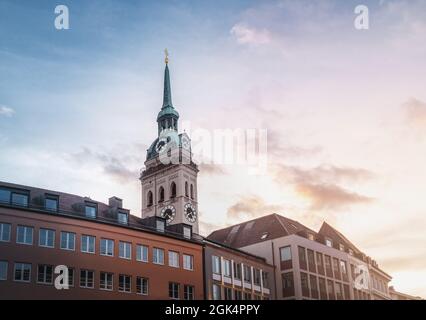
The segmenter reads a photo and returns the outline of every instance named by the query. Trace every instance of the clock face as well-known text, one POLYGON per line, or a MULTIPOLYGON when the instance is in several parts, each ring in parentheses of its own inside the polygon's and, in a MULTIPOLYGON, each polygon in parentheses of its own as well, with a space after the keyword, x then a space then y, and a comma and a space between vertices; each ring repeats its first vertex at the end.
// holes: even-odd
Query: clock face
POLYGON ((161 138, 157 143, 155 148, 156 148, 157 153, 160 153, 162 150, 167 144, 167 138, 161 138))
POLYGON ((164 207, 161 212, 161 216, 165 219, 166 219, 167 223, 169 223, 173 221, 175 217, 176 213, 176 209, 173 206, 169 205, 165 207, 164 207))
POLYGON ((192 205, 193 204, 187 203, 184 207, 184 213, 187 220, 192 223, 196 222, 197 218, 197 213, 195 209, 192 205))

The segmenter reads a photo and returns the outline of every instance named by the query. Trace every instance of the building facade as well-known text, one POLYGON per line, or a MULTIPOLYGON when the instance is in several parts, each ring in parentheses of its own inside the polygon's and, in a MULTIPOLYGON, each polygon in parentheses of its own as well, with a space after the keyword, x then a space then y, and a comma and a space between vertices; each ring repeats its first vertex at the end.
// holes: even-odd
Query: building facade
POLYGON ((205 240, 205 263, 204 267, 205 271, 205 292, 206 299, 213 300, 269 300, 275 298, 275 282, 273 278, 274 274, 274 267, 266 262, 266 260, 243 251, 227 247, 221 244, 205 240))

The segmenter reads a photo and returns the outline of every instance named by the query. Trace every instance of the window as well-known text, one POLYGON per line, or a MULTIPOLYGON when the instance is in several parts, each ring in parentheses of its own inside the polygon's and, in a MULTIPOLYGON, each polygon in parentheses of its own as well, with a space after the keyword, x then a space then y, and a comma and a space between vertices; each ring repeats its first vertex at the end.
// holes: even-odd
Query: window
POLYGON ((171 184, 170 192, 171 190, 170 194, 171 192, 171 198, 175 198, 176 196, 177 191, 176 188, 176 184, 177 183, 173 182, 171 184))
POLYGON ((185 182, 185 196, 188 197, 189 197, 188 182, 185 182))
POLYGON ((219 285, 215 284, 213 284, 212 287, 213 300, 221 300, 221 287, 219 285))
POLYGON ((301 266, 301 268, 302 268, 306 269, 306 256, 305 249, 306 248, 298 246, 300 247, 298 247, 299 258, 299 262, 301 266))
POLYGON ((103 290, 112 291, 113 289, 113 273, 100 272, 100 289, 103 290))
POLYGON ((8 262, 6 261, 0 261, 0 281, 5 280, 7 280, 8 266, 8 262))
POLYGON ((339 269, 339 260, 337 258, 333 258, 333 270, 335 274, 335 276, 340 272, 339 269))
POLYGON ((143 245, 137 245, 136 248, 136 259, 137 261, 148 262, 148 247, 143 245))
POLYGON ((165 198, 165 194, 164 189, 165 188, 161 187, 159 189, 159 202, 163 202, 165 198))
POLYGON ((313 234, 312 233, 308 233, 307 237, 308 237, 309 240, 314 241, 315 238, 313 234))
POLYGON ((239 290, 234 290, 234 299, 237 300, 242 300, 242 292, 239 290))
POLYGON ((33 243, 33 229, 32 227, 24 226, 18 226, 17 229, 17 238, 16 242, 20 244, 32 245, 33 243))
POLYGON ((224 287, 224 300, 232 300, 232 289, 228 287, 224 287))
POLYGON ((54 248, 55 236, 55 232, 54 230, 44 229, 41 228, 39 231, 39 246, 43 247, 54 248))
POLYGON ((125 212, 118 212, 118 222, 122 224, 126 224, 127 226, 128 222, 128 214, 125 212))
POLYGON ((153 248, 153 263, 155 264, 159 264, 163 265, 164 263, 164 250, 159 248, 153 248))
POLYGON ((224 259, 223 262, 223 272, 224 276, 229 277, 231 277, 231 261, 229 260, 224 259))
POLYGON ((178 283, 170 282, 169 285, 169 298, 174 299, 179 299, 179 289, 180 285, 178 283))
POLYGON ((95 252, 95 236, 83 235, 81 237, 81 251, 85 253, 90 253, 94 254, 95 252))
POLYGON ((31 278, 31 264, 23 263, 15 263, 14 278, 15 281, 22 282, 30 282, 31 278))
POLYGON ((179 266, 179 253, 173 251, 169 251, 168 254, 169 262, 169 266, 178 268, 179 266))
POLYGON ((95 204, 86 204, 85 207, 85 216, 89 218, 96 218, 97 214, 97 205, 95 204))
POLYGON ((290 297, 295 295, 294 286, 294 279, 293 272, 288 272, 283 274, 282 275, 282 291, 283 297, 290 297))
POLYGON ((318 292, 317 276, 311 275, 309 277, 310 283, 311 297, 317 299, 319 297, 318 292))
POLYGON ((61 249, 68 250, 75 250, 75 233, 67 232, 61 232, 61 249))
POLYGON ((37 281, 38 283, 47 284, 52 284, 53 282, 53 267, 50 265, 38 265, 38 274, 37 281))
POLYGON ((149 207, 153 205, 153 195, 152 191, 149 191, 147 195, 147 207, 149 207))
POLYGON ((267 287, 269 287, 268 272, 262 271, 262 277, 263 287, 269 288, 267 287))
POLYGON ((234 278, 238 280, 241 280, 241 264, 239 263, 235 263, 234 261, 234 278))
POLYGON ((252 295, 249 293, 245 292, 244 295, 244 300, 252 300, 252 295))
POLYGON ((137 294, 146 295, 148 295, 149 284, 149 280, 146 278, 141 277, 137 277, 136 280, 136 286, 137 294))
POLYGON ((193 184, 191 184, 190 187, 190 191, 191 199, 194 199, 194 191, 193 184))
POLYGON ((52 196, 46 196, 45 201, 45 209, 49 211, 56 212, 58 211, 58 197, 52 196))
POLYGON ((220 258, 217 256, 212 256, 212 265, 213 273, 217 274, 221 274, 220 258))
POLYGON ((260 286, 261 284, 261 273, 259 269, 254 269, 253 276, 254 274, 254 284, 260 286))
POLYGON ((17 193, 13 192, 12 195, 12 204, 18 206, 22 206, 27 207, 28 205, 28 195, 26 194, 17 193))
POLYGON ((9 224, 4 223, 0 223, 0 242, 8 242, 10 241, 11 233, 11 225, 9 224))
POLYGON ((309 297, 309 292, 308 275, 305 273, 301 272, 300 275, 302 291, 302 295, 306 297, 309 297))
POLYGON ((9 204, 11 199, 10 200, 11 196, 11 192, 8 190, 4 189, 0 189, 0 203, 5 203, 9 204))
POLYGON ((83 269, 81 270, 80 271, 80 287, 85 288, 94 288, 94 271, 92 271, 83 269))
POLYGON ((165 221, 163 220, 157 219, 156 222, 156 230, 160 232, 164 232, 165 230, 165 221))
POLYGON ((340 263, 340 265, 341 271, 343 275, 347 275, 347 271, 346 262, 341 260, 340 263))
POLYGON ((74 269, 72 268, 68 268, 68 284, 70 287, 74 287, 74 269))
POLYGON ((309 249, 307 251, 308 264, 309 266, 309 271, 316 273, 316 269, 315 258, 314 251, 313 251, 309 249))
POLYGON ((119 244, 119 257, 121 258, 130 260, 131 258, 131 243, 125 242, 120 241, 119 244))
POLYGON ((114 240, 106 239, 101 239, 100 242, 100 255, 109 256, 114 256, 114 240))
POLYGON ((326 240, 325 238, 325 242, 326 246, 331 247, 333 247, 333 243, 332 240, 327 238, 326 240))
POLYGON ((322 254, 320 252, 316 252, 316 262, 318 266, 318 268, 322 268, 323 266, 323 261, 322 254))
POLYGON ((251 281, 251 270, 250 266, 246 265, 244 265, 244 281, 248 283, 252 282, 251 281))
POLYGON ((193 286, 188 285, 184 285, 184 300, 194 300, 194 291, 195 291, 193 286))
POLYGON ((341 251, 345 251, 345 246, 341 244, 339 244, 339 250, 341 251))
POLYGON ((280 249, 280 253, 281 261, 287 261, 292 260, 291 249, 291 247, 289 246, 281 248, 280 249))
POLYGON ((191 227, 184 226, 183 229, 183 233, 185 238, 190 239, 191 239, 192 235, 192 231, 191 227))
POLYGON ((189 270, 192 271, 193 269, 193 256, 191 255, 185 255, 184 253, 183 258, 183 267, 185 270, 189 270))
POLYGON ((131 276, 127 275, 124 275, 120 274, 119 277, 119 291, 122 292, 130 293, 131 291, 131 276))

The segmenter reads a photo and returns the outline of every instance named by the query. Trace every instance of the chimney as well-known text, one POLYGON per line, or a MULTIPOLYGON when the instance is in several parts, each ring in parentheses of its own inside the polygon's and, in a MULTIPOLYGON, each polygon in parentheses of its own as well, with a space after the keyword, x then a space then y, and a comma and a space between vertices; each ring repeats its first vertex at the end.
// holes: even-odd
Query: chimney
POLYGON ((115 209, 117 209, 122 208, 123 204, 123 200, 119 198, 114 196, 114 197, 109 198, 109 204, 110 208, 115 209))

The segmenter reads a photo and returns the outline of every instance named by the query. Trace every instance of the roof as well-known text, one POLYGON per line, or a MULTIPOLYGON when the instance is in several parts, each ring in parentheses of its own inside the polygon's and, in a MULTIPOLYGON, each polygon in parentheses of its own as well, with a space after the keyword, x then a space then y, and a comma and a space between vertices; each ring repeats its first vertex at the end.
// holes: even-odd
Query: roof
POLYGON ((360 250, 342 234, 326 222, 324 221, 319 231, 318 230, 318 234, 324 237, 330 238, 333 242, 333 246, 337 249, 339 249, 338 244, 341 244, 345 246, 345 248, 350 249, 355 253, 353 254, 363 254, 361 250, 360 250))
POLYGON ((252 220, 226 228, 214 231, 206 238, 232 247, 239 248, 253 244, 294 234, 305 235, 308 233, 315 235, 317 233, 296 221, 274 213, 252 220))

